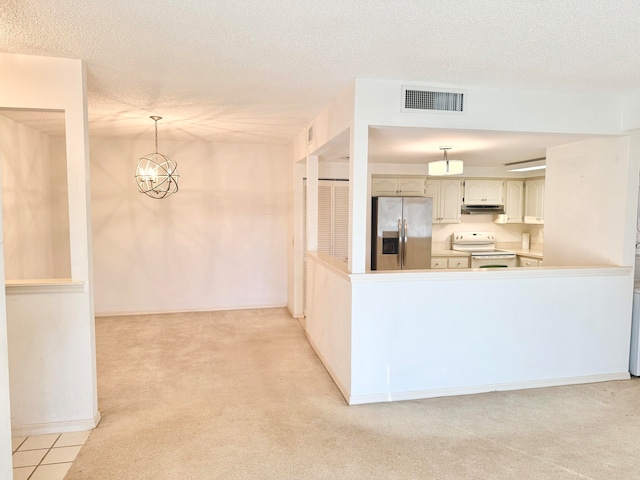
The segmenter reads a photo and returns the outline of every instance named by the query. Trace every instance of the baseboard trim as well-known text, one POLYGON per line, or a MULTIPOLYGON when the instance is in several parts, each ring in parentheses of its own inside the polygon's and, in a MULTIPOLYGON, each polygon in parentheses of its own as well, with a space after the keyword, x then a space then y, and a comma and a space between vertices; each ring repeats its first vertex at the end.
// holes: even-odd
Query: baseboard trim
POLYGON ((313 349, 320 360, 324 367, 331 377, 333 381, 344 398, 347 403, 349 403, 350 394, 349 390, 341 381, 338 376, 324 356, 320 352, 320 351, 315 344, 306 331, 305 331, 307 340, 313 349))
POLYGON ((12 425, 11 432, 13 436, 21 436, 38 435, 56 433, 61 433, 91 430, 97 426, 101 419, 99 410, 94 417, 90 419, 56 422, 51 422, 34 424, 20 425, 12 425))
POLYGON ((347 398, 349 405, 355 405, 373 403, 432 398, 449 396, 466 395, 503 391, 530 389, 603 382, 631 379, 629 372, 620 372, 622 373, 605 374, 537 380, 521 382, 515 382, 464 387, 447 388, 401 392, 392 392, 369 395, 355 395, 347 398))
POLYGON ((238 306, 216 307, 197 309, 170 310, 148 311, 123 311, 101 312, 95 312, 95 318, 104 317, 132 316, 143 315, 155 315, 162 314, 185 313, 216 312, 214 311, 246 310, 273 309, 287 308, 286 305, 263 305, 259 306, 238 306))

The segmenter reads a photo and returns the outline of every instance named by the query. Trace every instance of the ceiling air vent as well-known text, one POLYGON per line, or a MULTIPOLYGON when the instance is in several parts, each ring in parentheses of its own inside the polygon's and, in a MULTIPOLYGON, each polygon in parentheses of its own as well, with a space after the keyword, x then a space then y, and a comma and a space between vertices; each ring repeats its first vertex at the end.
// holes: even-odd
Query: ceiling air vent
POLYGON ((402 86, 402 92, 403 102, 402 107, 402 111, 446 113, 460 113, 464 112, 464 101, 465 91, 453 91, 430 88, 421 88, 402 86))
POLYGON ((307 134, 307 143, 310 144, 314 139, 314 125, 313 123, 308 127, 307 134))

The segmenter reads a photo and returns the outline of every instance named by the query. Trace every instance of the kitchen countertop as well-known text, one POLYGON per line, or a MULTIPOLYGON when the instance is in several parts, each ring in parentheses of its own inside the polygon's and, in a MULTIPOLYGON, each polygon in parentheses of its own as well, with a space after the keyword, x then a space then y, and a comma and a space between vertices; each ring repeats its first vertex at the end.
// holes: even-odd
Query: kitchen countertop
POLYGON ((432 258, 433 257, 469 257, 469 253, 468 252, 464 252, 447 249, 434 249, 431 253, 432 258))
POLYGON ((509 249, 515 253, 520 256, 524 256, 533 258, 541 260, 543 259, 543 251, 538 249, 537 250, 531 249, 509 249))
MULTIPOLYGON (((431 257, 468 257, 470 253, 447 249, 434 249, 431 253, 431 257)), ((543 251, 538 249, 507 249, 513 252, 520 256, 524 256, 533 258, 538 259, 543 259, 543 251)))

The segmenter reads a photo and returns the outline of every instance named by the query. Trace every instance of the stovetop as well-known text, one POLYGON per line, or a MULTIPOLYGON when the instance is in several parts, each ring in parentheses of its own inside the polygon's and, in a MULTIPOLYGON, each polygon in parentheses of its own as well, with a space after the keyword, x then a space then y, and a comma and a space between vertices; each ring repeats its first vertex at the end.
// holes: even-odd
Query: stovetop
POLYGON ((452 234, 452 250, 467 252, 474 256, 516 255, 515 253, 510 251, 497 249, 495 247, 495 235, 491 232, 462 232, 452 234))

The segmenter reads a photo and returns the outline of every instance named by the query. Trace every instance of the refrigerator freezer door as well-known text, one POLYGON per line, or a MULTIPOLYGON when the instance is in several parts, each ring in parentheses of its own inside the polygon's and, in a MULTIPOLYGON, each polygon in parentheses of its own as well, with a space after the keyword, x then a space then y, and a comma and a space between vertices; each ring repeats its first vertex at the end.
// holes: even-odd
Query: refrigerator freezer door
POLYGON ((402 197, 375 197, 373 200, 373 221, 372 229, 375 236, 374 252, 372 269, 383 270, 396 270, 401 269, 402 237, 401 235, 402 215, 402 197))
POLYGON ((372 270, 431 269, 432 199, 423 197, 374 197, 372 208, 373 217, 372 228, 375 240, 372 244, 372 270))
POLYGON ((432 199, 428 197, 403 197, 404 239, 403 263, 402 269, 431 269, 432 230, 432 199))

